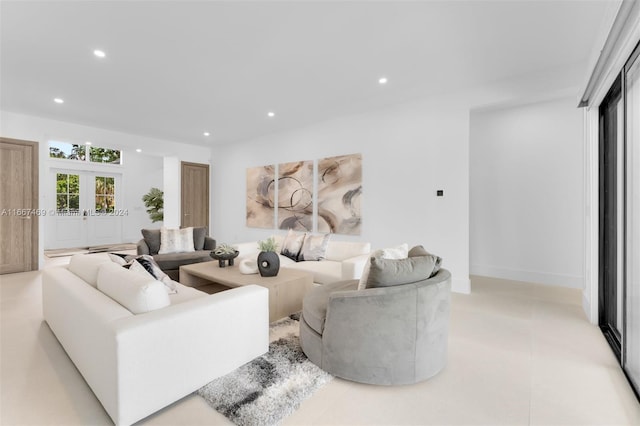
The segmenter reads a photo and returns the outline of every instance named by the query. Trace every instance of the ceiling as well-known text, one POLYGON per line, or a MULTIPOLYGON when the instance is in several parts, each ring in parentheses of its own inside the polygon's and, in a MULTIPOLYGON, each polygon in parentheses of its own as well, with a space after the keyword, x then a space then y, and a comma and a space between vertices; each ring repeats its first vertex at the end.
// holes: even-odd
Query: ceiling
POLYGON ((412 99, 518 76, 585 63, 591 55, 611 1, 391 1, 257 2, 187 1, 60 1, 32 2, 3 0, 0 4, 1 109, 16 112, 185 143, 204 145, 234 142, 412 99), (102 49, 107 57, 98 59, 92 51, 102 49), (383 75, 389 79, 386 85, 377 82, 383 75), (62 105, 53 102, 56 96, 65 100, 62 105))

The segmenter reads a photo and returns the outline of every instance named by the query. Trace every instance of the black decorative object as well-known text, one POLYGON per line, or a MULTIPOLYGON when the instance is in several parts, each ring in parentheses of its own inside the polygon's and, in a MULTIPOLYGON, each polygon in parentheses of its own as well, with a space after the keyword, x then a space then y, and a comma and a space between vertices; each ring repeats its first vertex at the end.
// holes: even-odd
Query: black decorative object
POLYGON ((232 253, 216 254, 215 251, 211 251, 210 254, 211 257, 219 262, 219 267, 225 267, 227 261, 229 266, 233 266, 234 264, 234 259, 239 255, 239 251, 236 250, 236 251, 232 253))
POLYGON ((280 263, 278 255, 276 252, 270 251, 266 252, 264 251, 259 253, 258 258, 258 266, 259 272, 262 277, 270 277, 277 276, 280 267, 280 263))

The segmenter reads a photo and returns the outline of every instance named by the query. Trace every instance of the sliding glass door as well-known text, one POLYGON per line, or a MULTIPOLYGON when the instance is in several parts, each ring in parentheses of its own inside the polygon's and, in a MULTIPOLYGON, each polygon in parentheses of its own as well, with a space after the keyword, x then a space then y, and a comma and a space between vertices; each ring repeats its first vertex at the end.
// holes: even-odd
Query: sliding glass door
POLYGON ((637 48, 625 68, 625 102, 626 132, 625 137, 626 153, 625 170, 626 192, 625 201, 626 205, 625 226, 625 267, 626 271, 625 282, 626 295, 625 302, 625 330, 623 366, 636 391, 640 395, 640 48, 637 48))
POLYGON ((623 328, 624 260, 623 250, 624 234, 624 210, 623 206, 624 194, 624 106, 622 94, 622 79, 618 77, 600 106, 599 181, 600 190, 599 203, 599 239, 600 243, 599 288, 599 325, 617 357, 621 359, 623 328))

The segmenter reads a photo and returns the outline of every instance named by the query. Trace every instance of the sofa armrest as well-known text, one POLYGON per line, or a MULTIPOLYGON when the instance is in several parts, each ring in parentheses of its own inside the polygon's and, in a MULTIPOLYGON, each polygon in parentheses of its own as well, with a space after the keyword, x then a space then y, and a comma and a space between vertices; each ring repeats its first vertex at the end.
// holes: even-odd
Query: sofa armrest
POLYGON ((371 254, 363 254, 346 259, 342 261, 342 280, 356 279, 360 279, 370 255, 371 254))
POLYGON ((113 373, 117 379, 118 417, 113 419, 117 423, 131 424, 191 393, 212 380, 228 373, 268 351, 269 338, 268 289, 254 285, 248 285, 178 304, 159 310, 113 322, 116 344, 117 371, 113 373))
POLYGON ((211 251, 215 249, 216 247, 216 240, 211 237, 207 236, 205 236, 205 240, 203 249, 206 250, 211 251))
POLYGON ((142 239, 137 242, 137 254, 140 255, 149 255, 150 251, 149 247, 144 239, 142 239))

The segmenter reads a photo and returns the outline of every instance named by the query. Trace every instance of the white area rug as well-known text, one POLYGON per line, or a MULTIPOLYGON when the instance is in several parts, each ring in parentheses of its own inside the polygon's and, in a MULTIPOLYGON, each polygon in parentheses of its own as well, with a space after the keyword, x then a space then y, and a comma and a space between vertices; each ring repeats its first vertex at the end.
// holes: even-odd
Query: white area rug
POLYGON ((273 323, 270 328, 270 344, 268 353, 239 368, 233 372, 210 383, 195 392, 204 398, 212 407, 239 426, 274 425, 295 411, 303 401, 311 396, 313 392, 334 378, 309 361, 300 348, 298 335, 299 331, 299 324, 295 316, 273 323))

